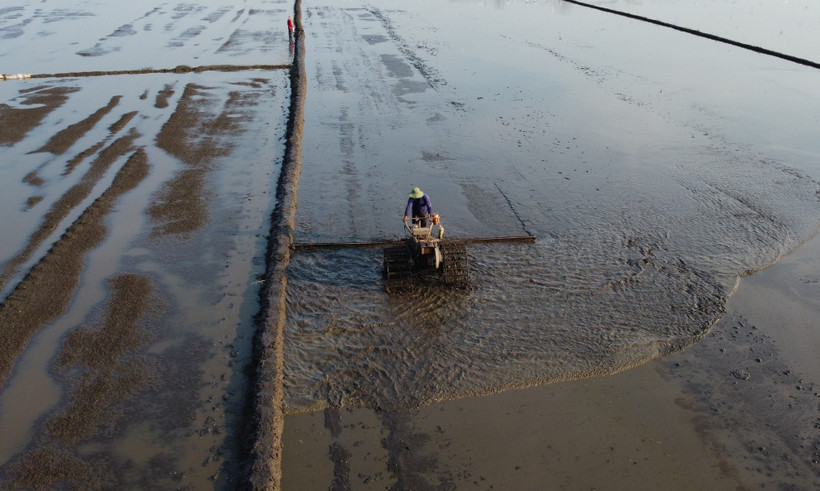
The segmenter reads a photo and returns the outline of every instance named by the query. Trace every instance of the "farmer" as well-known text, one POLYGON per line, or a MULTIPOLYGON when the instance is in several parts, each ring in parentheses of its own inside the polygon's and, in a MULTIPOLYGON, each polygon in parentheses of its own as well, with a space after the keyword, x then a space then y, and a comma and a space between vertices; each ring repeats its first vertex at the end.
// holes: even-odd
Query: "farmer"
POLYGON ((293 43, 294 25, 291 17, 289 15, 287 22, 288 31, 289 37, 289 42, 293 43))
POLYGON ((430 217, 433 212, 431 202, 428 196, 417 187, 414 187, 409 194, 409 198, 407 204, 403 220, 406 221, 408 216, 412 216, 413 223, 419 223, 420 226, 427 227, 429 224, 430 217))

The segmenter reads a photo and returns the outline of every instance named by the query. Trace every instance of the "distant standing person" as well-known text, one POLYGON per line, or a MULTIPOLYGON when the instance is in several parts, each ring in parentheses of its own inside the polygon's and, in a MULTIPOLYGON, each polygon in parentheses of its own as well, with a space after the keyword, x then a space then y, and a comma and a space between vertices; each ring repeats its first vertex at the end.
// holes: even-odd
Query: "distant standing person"
POLYGON ((287 22, 288 31, 289 37, 289 42, 293 43, 294 25, 291 17, 289 15, 287 22))
POLYGON ((417 187, 414 187, 409 194, 409 198, 407 204, 403 220, 406 221, 409 215, 411 216, 414 223, 419 223, 420 226, 425 227, 429 225, 430 216, 433 212, 431 202, 428 196, 417 187))

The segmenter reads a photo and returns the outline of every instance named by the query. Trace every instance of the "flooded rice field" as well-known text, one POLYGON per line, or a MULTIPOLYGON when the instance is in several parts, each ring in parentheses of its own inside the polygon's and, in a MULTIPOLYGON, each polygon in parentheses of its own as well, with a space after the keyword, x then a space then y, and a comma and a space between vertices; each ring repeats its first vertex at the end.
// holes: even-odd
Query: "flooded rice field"
POLYGON ((3 184, 0 253, 2 355, 0 359, 0 487, 168 488, 218 480, 222 469, 236 468, 234 435, 242 412, 247 382, 242 371, 250 358, 259 284, 283 143, 290 89, 287 67, 291 57, 285 29, 271 31, 270 24, 284 25, 289 5, 270 3, 254 8, 224 4, 126 5, 115 2, 21 2, 0 8, 1 66, 4 73, 30 73, 35 79, 0 82, 0 180, 3 184), (180 66, 220 65, 225 70, 152 72, 180 66), (89 72, 146 71, 142 74, 83 76, 89 72), (259 64, 283 67, 279 69, 248 69, 259 64), (53 72, 64 76, 35 78, 53 72))
MULTIPOLYGON (((614 373, 697 343, 720 317, 739 278, 766 267, 814 235, 820 222, 820 147, 814 134, 820 112, 817 69, 560 1, 356 2, 333 0, 302 3, 307 75, 307 96, 294 239, 296 243, 386 240, 403 237, 401 219, 410 187, 422 187, 443 219, 447 238, 535 235, 535 244, 469 244, 471 287, 466 292, 422 287, 402 295, 385 294, 379 249, 295 250, 287 270, 284 405, 288 415, 344 406, 403 412, 444 400, 614 373)), ((211 0, 182 4, 141 4, 23 0, 0 9, 0 72, 66 75, 0 82, 0 226, 0 370, 0 484, 24 487, 141 488, 233 488, 241 471, 238 451, 268 234, 284 147, 292 52, 284 25, 293 3, 258 0, 237 5, 211 0), (87 72, 140 70, 152 73, 86 76, 87 72)), ((758 30, 772 6, 713 2, 596 2, 733 38, 811 59, 808 41, 768 45, 773 30, 758 30), (729 12, 732 22, 705 22, 729 12), (683 15, 695 3, 703 15, 683 15)), ((781 23, 782 39, 805 39, 807 16, 792 13, 781 23)))
MULTIPOLYGON (((807 132, 818 116, 807 108, 819 104, 815 70, 672 31, 561 2, 468 2, 367 6, 327 3, 306 8, 310 82, 306 113, 323 115, 304 135, 304 160, 297 214, 297 243, 386 239, 402 235, 401 218, 408 190, 417 184, 428 194, 450 237, 461 238, 533 234, 539 238, 534 245, 468 244, 472 289, 465 294, 425 287, 410 295, 383 295, 380 251, 316 251, 295 253, 289 271, 286 353, 286 410, 300 412, 334 405, 404 410, 442 400, 616 372, 695 343, 719 318, 738 279, 770 264, 814 234, 820 219, 818 149, 807 132)), ((674 14, 679 9, 657 6, 646 14, 674 14)))

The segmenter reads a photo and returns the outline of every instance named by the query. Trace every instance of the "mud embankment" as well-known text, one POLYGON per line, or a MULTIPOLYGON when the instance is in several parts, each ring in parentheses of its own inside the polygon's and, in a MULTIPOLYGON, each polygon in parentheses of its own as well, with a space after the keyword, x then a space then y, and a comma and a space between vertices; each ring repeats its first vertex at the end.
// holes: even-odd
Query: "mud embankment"
POLYGON ((301 169, 301 145, 303 130, 306 89, 304 32, 301 20, 301 0, 296 0, 294 7, 295 38, 294 55, 290 78, 291 88, 291 102, 286 136, 285 153, 276 193, 277 203, 271 218, 271 230, 266 258, 265 286, 260 293, 260 320, 254 345, 255 374, 248 400, 248 430, 250 434, 247 462, 247 473, 244 487, 251 489, 281 489, 282 438, 284 419, 284 372, 283 349, 286 308, 285 304, 287 279, 286 273, 290 258, 290 246, 293 240, 298 183, 301 169))
POLYGON ((156 74, 171 73, 181 74, 188 73, 199 73, 207 71, 212 71, 231 72, 249 70, 267 70, 288 69, 289 65, 274 65, 256 64, 254 65, 208 65, 192 67, 185 65, 179 65, 173 68, 151 68, 105 71, 67 72, 48 74, 31 74, 29 78, 33 79, 52 78, 66 78, 124 75, 156 74))

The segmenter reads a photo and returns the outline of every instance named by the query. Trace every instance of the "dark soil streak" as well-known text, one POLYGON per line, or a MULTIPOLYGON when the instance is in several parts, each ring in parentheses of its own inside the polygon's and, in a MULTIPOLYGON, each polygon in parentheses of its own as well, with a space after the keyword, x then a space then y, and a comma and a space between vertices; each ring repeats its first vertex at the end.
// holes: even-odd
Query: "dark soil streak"
POLYGON ((0 276, 0 287, 4 286, 17 269, 30 258, 31 254, 41 245, 58 226, 81 202, 87 198, 97 183, 101 179, 116 160, 133 149, 133 140, 140 136, 135 130, 131 133, 116 140, 101 152, 81 181, 68 190, 51 208, 44 216, 42 222, 38 228, 30 237, 25 249, 6 263, 0 276))
POLYGON ((413 431, 409 415, 396 413, 384 413, 382 420, 385 427, 390 433, 382 440, 382 445, 389 453, 388 468, 398 481, 390 489, 412 489, 417 490, 456 489, 450 477, 440 477, 440 482, 436 485, 430 483, 420 474, 433 472, 437 469, 438 463, 434 457, 419 454, 419 450, 431 437, 413 431))
POLYGON ((160 109, 168 107, 168 100, 175 92, 172 84, 166 84, 163 89, 158 92, 155 102, 155 107, 160 109))
POLYGON ((341 433, 342 428, 341 425, 341 420, 340 411, 338 407, 329 407, 324 410, 324 423, 326 429, 330 430, 332 438, 338 438, 341 433))
POLYGON ((350 459, 352 455, 350 451, 337 441, 330 445, 329 454, 332 462, 334 462, 333 480, 329 488, 332 491, 345 491, 352 490, 350 479, 351 466, 350 465, 350 459))
POLYGON ((26 204, 26 208, 27 210, 32 208, 44 198, 44 197, 39 195, 37 196, 33 196, 27 199, 26 204))
POLYGON ((81 121, 70 125, 52 136, 46 144, 34 152, 49 152, 55 155, 61 155, 67 151, 80 138, 90 130, 121 101, 122 96, 113 96, 107 105, 99 109, 81 121))
POLYGON ((114 134, 122 130, 133 118, 137 113, 137 111, 132 111, 122 115, 120 119, 111 125, 109 128, 110 133, 114 134))
POLYGON ((67 175, 71 173, 81 162, 92 155, 96 153, 103 147, 105 143, 101 141, 84 150, 71 159, 66 163, 66 168, 62 175, 67 175))
POLYGON ((171 180, 166 183, 157 195, 155 202, 147 212, 157 225, 152 232, 152 236, 189 233, 201 227, 208 219, 208 201, 207 176, 213 169, 215 158, 229 156, 233 148, 232 138, 220 138, 238 135, 242 130, 241 123, 243 118, 231 117, 243 107, 254 105, 259 94, 231 93, 221 112, 214 117, 205 112, 213 102, 208 96, 207 88, 194 84, 188 84, 180 99, 176 110, 165 124, 156 139, 158 146, 178 158, 185 164, 185 168, 171 180))
POLYGON ((101 243, 107 233, 105 220, 118 198, 138 185, 148 174, 149 168, 145 151, 139 148, 128 160, 116 176, 110 187, 70 226, 45 257, 32 268, 23 280, 0 306, 0 382, 4 382, 12 367, 15 359, 31 336, 41 328, 59 316, 69 304, 83 267, 83 258, 86 253, 101 243))
POLYGON ((39 187, 43 185, 45 181, 40 177, 36 171, 32 171, 25 176, 24 175, 23 182, 36 187, 39 187))
POLYGON ((27 96, 20 104, 25 105, 36 106, 28 109, 15 108, 5 104, 0 104, 0 128, 0 146, 11 146, 21 141, 28 132, 40 125, 42 121, 47 115, 67 101, 69 94, 80 90, 77 86, 71 88, 42 86, 20 91, 27 96))

